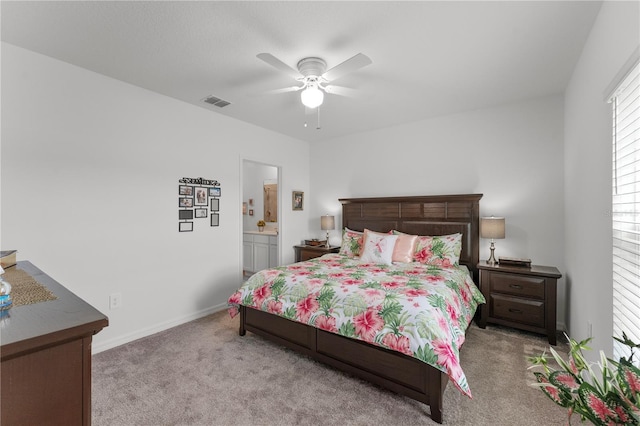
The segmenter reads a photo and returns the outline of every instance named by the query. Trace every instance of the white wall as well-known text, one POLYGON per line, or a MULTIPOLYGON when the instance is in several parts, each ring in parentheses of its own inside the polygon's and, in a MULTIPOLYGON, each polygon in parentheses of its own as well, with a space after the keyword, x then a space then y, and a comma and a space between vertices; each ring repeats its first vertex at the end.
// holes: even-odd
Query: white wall
MULTIPOLYGON (((508 105, 441 117, 337 139, 311 147, 311 177, 313 197, 307 199, 311 206, 309 233, 321 236, 319 216, 328 213, 335 214, 337 223, 341 224, 341 206, 337 198, 348 197, 481 193, 480 212, 482 216, 506 216, 506 239, 496 241, 496 256, 527 257, 537 264, 556 266, 563 274, 565 270, 564 253, 563 121, 563 104, 561 95, 508 105)), ((565 308, 564 279, 560 279, 558 289, 558 323, 564 329, 565 308)), ((489 240, 481 240, 481 260, 489 258, 489 240)), ((340 243, 340 233, 337 229, 333 234, 332 243, 340 243)))
MULTIPOLYGON (((278 134, 4 43, 2 47, 2 141, 1 151, 2 249, 18 249, 19 260, 29 260, 109 317, 110 325, 95 337, 94 350, 102 350, 225 307, 227 298, 241 282, 241 159, 249 159, 281 166, 283 192, 308 188, 308 144, 278 134), (178 178, 199 177, 221 181, 220 227, 210 227, 206 219, 196 219, 193 233, 178 233, 178 178), (109 294, 122 292, 123 308, 108 310, 109 294)), ((282 209, 281 244, 290 249, 306 231, 308 213, 282 209)), ((283 250, 282 261, 293 262, 293 249, 283 250)))
POLYGON ((588 356, 595 358, 599 350, 604 350, 610 357, 612 352, 612 284, 611 177, 611 105, 605 102, 605 91, 632 53, 638 46, 640 39, 640 2, 612 2, 606 1, 603 5, 566 91, 565 110, 565 198, 566 248, 569 317, 568 322, 569 330, 573 338, 580 340, 588 338, 588 322, 593 323, 593 350, 588 356))

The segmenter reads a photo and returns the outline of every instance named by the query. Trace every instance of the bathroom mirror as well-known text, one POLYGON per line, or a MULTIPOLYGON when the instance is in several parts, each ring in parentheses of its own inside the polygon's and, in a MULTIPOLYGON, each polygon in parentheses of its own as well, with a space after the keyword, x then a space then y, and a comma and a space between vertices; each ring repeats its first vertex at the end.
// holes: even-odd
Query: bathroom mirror
POLYGON ((277 181, 269 180, 265 180, 263 189, 264 191, 263 197, 264 203, 264 220, 267 222, 277 222, 277 213, 278 208, 277 199, 277 181))

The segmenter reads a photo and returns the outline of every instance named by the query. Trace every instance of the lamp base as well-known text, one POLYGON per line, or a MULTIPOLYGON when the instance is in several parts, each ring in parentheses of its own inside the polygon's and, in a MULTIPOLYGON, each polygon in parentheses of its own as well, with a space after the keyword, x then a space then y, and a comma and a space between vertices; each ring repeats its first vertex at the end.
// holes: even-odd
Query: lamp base
POLYGON ((330 247, 329 238, 329 233, 327 230, 326 239, 326 247, 328 248, 330 247))
POLYGON ((495 257, 494 254, 495 247, 493 241, 491 242, 490 251, 490 258, 485 262, 488 264, 492 266, 494 266, 499 263, 498 262, 495 257))

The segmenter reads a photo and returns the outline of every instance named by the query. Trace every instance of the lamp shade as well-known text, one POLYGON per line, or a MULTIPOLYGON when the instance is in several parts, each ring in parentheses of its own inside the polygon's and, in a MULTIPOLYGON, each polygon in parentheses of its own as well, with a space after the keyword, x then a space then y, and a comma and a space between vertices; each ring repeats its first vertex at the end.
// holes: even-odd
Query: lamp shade
POLYGON ((304 105, 309 108, 315 108, 321 105, 323 102, 324 95, 322 91, 318 89, 318 87, 314 85, 311 85, 301 92, 301 100, 304 105))
POLYGON ((335 228, 335 220, 334 216, 326 215, 325 216, 321 216, 321 230, 334 230, 335 228))
POLYGON ((486 217, 480 219, 480 237, 489 239, 505 239, 505 217, 486 217))

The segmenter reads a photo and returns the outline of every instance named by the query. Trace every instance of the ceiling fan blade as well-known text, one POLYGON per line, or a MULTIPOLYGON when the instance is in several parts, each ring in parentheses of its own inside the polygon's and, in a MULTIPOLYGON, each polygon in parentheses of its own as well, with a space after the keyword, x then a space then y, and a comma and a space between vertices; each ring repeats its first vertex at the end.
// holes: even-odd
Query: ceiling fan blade
POLYGON ((354 56, 339 64, 325 72, 322 76, 325 80, 330 81, 336 80, 344 75, 363 67, 368 65, 372 63, 371 59, 362 53, 359 53, 354 56))
POLYGON ((304 86, 291 86, 293 87, 289 87, 271 90, 263 92, 263 94, 268 94, 266 95, 285 93, 298 91, 304 88, 304 86))
POLYGON ((283 62, 274 56, 268 53, 261 53, 256 56, 268 64, 290 76, 295 79, 301 78, 302 76, 299 72, 283 62))
POLYGON ((354 89, 341 86, 329 85, 324 87, 325 91, 330 94, 333 94, 341 96, 352 97, 356 96, 356 95, 358 91, 354 89))

